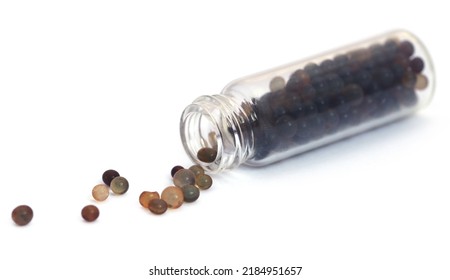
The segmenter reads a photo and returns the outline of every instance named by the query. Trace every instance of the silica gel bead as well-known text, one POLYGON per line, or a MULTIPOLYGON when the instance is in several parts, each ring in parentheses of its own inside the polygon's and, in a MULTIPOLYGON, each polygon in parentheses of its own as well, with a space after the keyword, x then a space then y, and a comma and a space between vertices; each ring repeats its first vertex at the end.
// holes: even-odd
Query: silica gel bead
POLYGON ((19 206, 18 206, 13 210, 11 215, 13 220, 17 225, 22 226, 26 225, 32 220, 33 216, 33 211, 30 206, 25 205, 21 205, 19 206))
POLYGON ((150 207, 149 206, 149 202, 154 199, 159 199, 160 197, 159 193, 158 192, 154 192, 144 191, 144 193, 143 191, 139 197, 139 201, 142 206, 146 208, 150 207))
POLYGON ((199 197, 200 193, 199 189, 196 186, 192 185, 187 185, 183 187, 182 188, 184 199, 185 202, 192 202, 196 201, 199 197))
POLYGON ((167 203, 163 200, 159 198, 155 198, 157 199, 152 199, 149 203, 148 208, 151 212, 155 214, 160 215, 166 212, 168 207, 167 203))
POLYGON ((102 178, 103 182, 108 186, 109 186, 112 180, 116 177, 120 176, 120 175, 116 170, 110 169, 108 170, 107 170, 103 173, 102 178))
POLYGON ((198 176, 196 179, 196 184, 200 189, 205 190, 210 188, 212 184, 212 179, 209 175, 205 174, 204 175, 198 176))
POLYGON ((205 173, 204 169, 199 165, 194 165, 190 167, 189 166, 189 170, 190 170, 194 173, 195 177, 196 177, 205 173))
POLYGON ((87 205, 82 209, 81 214, 84 220, 88 221, 86 222, 91 222, 96 220, 99 216, 99 209, 94 205, 87 205))
POLYGON ((179 165, 175 166, 171 169, 171 176, 173 177, 177 171, 182 170, 180 169, 184 169, 185 168, 179 165))
POLYGON ((129 184, 127 180, 123 177, 119 176, 120 177, 115 177, 111 182, 110 187, 112 191, 116 194, 123 194, 127 192, 129 187, 129 184))
POLYGON ((206 147, 202 148, 197 152, 197 158, 201 161, 206 163, 210 163, 214 162, 217 156, 217 151, 214 149, 206 147))
POLYGON ((95 186, 94 187, 92 190, 92 194, 93 198, 97 201, 102 201, 106 200, 109 196, 109 191, 110 191, 108 186, 104 184, 99 184, 95 186))
POLYGON ((166 188, 165 188, 162 193, 161 195, 161 199, 164 200, 167 204, 169 208, 173 208, 174 209, 178 208, 183 204, 184 198, 182 189, 178 187, 174 186, 170 186, 166 188))
POLYGON ((193 185, 195 182, 195 173, 188 169, 183 169, 176 172, 173 178, 173 181, 176 187, 182 187, 186 185, 193 185))

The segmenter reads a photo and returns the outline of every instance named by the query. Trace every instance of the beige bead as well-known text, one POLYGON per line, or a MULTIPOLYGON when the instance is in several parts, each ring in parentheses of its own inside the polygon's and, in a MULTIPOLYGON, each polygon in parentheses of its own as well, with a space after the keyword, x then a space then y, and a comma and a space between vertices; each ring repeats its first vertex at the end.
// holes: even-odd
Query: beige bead
POLYGON ((92 194, 93 198, 97 201, 102 201, 106 200, 109 196, 109 188, 107 185, 103 184, 99 184, 95 186, 94 187, 92 190, 92 194))
POLYGON ((427 88, 428 84, 428 80, 426 76, 421 74, 418 74, 416 78, 416 80, 415 89, 419 90, 423 90, 423 89, 427 88))
POLYGON ((184 198, 183 192, 181 188, 174 186, 170 186, 166 188, 165 188, 162 193, 161 195, 161 199, 165 201, 167 204, 169 208, 173 208, 174 209, 178 208, 183 204, 184 198))
POLYGON ((270 81, 269 87, 271 92, 275 92, 280 90, 284 88, 286 84, 286 83, 283 77, 277 76, 270 81))

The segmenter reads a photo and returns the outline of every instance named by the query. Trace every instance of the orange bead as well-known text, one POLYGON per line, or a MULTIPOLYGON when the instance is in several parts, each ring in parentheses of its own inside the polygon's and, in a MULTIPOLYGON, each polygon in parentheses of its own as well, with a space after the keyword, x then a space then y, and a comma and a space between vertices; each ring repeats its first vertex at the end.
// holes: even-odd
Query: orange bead
POLYGON ((154 199, 159 199, 160 197, 159 193, 158 192, 154 192, 144 191, 140 194, 139 199, 139 201, 142 206, 146 208, 150 207, 149 206, 149 202, 154 199))

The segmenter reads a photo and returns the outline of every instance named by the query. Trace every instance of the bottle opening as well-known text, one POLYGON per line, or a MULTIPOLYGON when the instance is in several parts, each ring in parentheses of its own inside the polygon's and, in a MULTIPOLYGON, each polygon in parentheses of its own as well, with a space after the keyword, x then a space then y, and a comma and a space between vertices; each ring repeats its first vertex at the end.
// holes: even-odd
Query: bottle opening
POLYGON ((232 99, 218 95, 211 96, 201 96, 185 109, 181 117, 180 128, 181 139, 185 150, 193 162, 202 166, 207 170, 212 172, 216 172, 234 167, 239 165, 246 160, 251 154, 252 140, 251 133, 248 129, 248 125, 244 127, 247 123, 245 115, 232 99))
POLYGON ((219 124, 210 111, 204 106, 196 104, 191 104, 184 111, 181 118, 180 133, 183 146, 186 152, 193 162, 201 165, 206 169, 210 171, 215 171, 220 168, 221 158, 223 149, 222 144, 222 137, 219 128, 219 124), (208 159, 203 161, 199 159, 198 152, 205 148, 207 148, 216 152, 216 155, 213 159, 210 154, 208 159))

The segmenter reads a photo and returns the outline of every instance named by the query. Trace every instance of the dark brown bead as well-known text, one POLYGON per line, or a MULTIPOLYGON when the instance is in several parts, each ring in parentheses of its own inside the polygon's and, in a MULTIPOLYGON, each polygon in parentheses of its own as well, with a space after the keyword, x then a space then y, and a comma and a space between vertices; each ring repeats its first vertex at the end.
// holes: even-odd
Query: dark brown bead
POLYGON ((410 61, 410 66, 412 71, 417 74, 421 72, 424 68, 424 63, 422 59, 418 57, 416 57, 410 61))
POLYGON ((116 177, 120 176, 120 174, 115 170, 109 169, 111 170, 107 170, 103 173, 102 178, 103 182, 108 186, 110 186, 112 180, 116 177))
POLYGON ((20 226, 22 226, 26 225, 32 220, 33 216, 33 211, 29 206, 25 205, 19 205, 21 206, 17 206, 12 212, 12 218, 15 223, 20 226))
POLYGON ((199 150, 197 154, 197 158, 201 161, 206 163, 210 163, 214 162, 217 156, 217 150, 211 148, 205 147, 199 150))
POLYGON ((148 205, 148 209, 153 213, 158 215, 162 214, 166 212, 168 207, 167 203, 163 200, 158 198, 151 200, 148 205))
POLYGON ((99 216, 99 209, 94 205, 87 205, 82 209, 81 214, 84 220, 85 220, 88 222, 92 222, 96 220, 99 216))
POLYGON ((179 165, 175 166, 171 169, 171 176, 173 177, 177 171, 182 170, 180 169, 184 169, 184 167, 179 165))
POLYGON ((414 46, 411 42, 407 41, 403 41, 402 43, 401 41, 399 48, 400 50, 405 56, 410 57, 414 52, 414 46))

